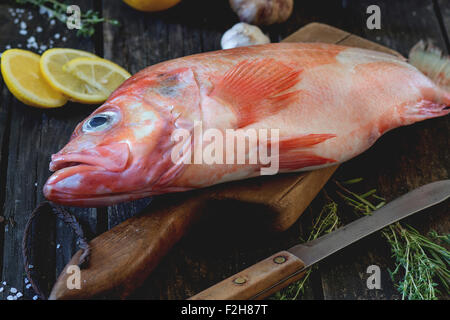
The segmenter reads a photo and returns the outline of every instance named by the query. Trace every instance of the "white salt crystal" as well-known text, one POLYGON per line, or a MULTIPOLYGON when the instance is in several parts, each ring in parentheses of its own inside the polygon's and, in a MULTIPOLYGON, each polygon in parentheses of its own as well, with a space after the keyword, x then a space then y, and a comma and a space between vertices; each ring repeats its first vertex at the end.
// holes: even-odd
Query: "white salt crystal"
POLYGON ((24 282, 26 285, 29 281, 28 278, 24 278, 24 282))
POLYGON ((20 23, 20 28, 22 29, 26 29, 27 28, 27 24, 23 21, 21 22, 20 23))
POLYGON ((41 31, 42 33, 43 29, 41 26, 37 26, 36 28, 36 32, 40 33, 41 31))
POLYGON ((60 244, 57 244, 56 248, 58 249, 62 246, 60 244))
POLYGON ((35 267, 31 264, 29 264, 28 267, 30 269, 34 268, 35 267))
POLYGON ((3 280, 2 285, 6 285, 6 281, 4 281, 3 280))
POLYGON ((55 25, 55 20, 53 19, 51 20, 50 21, 50 25, 55 25))
POLYGON ((16 295, 17 298, 19 298, 23 296, 24 295, 20 292, 19 291, 16 295))
POLYGON ((26 285, 26 289, 28 289, 32 286, 31 285, 30 283, 26 285))
POLYGON ((14 300, 14 297, 12 295, 8 295, 10 296, 7 296, 7 300, 14 300))
POLYGON ((54 36, 55 39, 59 39, 60 38, 60 34, 58 33, 57 32, 54 36))
POLYGON ((17 18, 14 19, 14 24, 18 24, 19 23, 19 19, 17 18))
POLYGON ((0 293, 3 292, 4 288, 2 287, 0 287, 0 293))
POLYGON ((10 289, 11 294, 12 293, 17 293, 17 289, 13 287, 10 289))
POLYGON ((35 296, 34 295, 32 299, 34 300, 37 300, 38 298, 38 296, 36 295, 35 296))
POLYGON ((24 35, 28 34, 27 33, 27 31, 25 30, 21 30, 20 29, 19 34, 24 35))

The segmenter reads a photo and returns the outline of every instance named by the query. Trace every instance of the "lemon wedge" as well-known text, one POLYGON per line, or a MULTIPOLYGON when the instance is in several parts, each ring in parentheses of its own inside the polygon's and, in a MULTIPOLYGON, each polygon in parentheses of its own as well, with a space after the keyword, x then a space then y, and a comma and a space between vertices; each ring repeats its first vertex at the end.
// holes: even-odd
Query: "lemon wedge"
POLYGON ((11 49, 3 52, 1 59, 1 72, 6 85, 10 91, 15 97, 26 105, 43 108, 53 108, 63 106, 67 101, 67 97, 58 91, 53 89, 47 82, 42 75, 40 69, 40 56, 32 52, 19 49, 11 49))
POLYGON ((90 89, 85 92, 71 92, 70 96, 80 101, 99 102, 105 101, 113 91, 119 87, 123 82, 131 76, 126 70, 114 63, 108 60, 99 58, 76 58, 66 63, 63 67, 63 71, 71 75, 84 83, 86 88, 90 89))

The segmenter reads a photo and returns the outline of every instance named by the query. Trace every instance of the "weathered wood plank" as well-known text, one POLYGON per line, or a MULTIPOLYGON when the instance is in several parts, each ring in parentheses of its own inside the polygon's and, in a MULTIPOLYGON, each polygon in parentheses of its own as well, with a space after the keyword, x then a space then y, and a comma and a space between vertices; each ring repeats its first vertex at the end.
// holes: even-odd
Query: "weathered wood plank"
MULTIPOLYGON (((8 91, 2 90, 2 110, 8 110, 10 114, 8 150, 7 149, 8 165, 5 179, 6 186, 3 209, 5 218, 11 222, 5 225, 2 279, 22 292, 28 297, 33 294, 30 290, 25 290, 21 249, 21 242, 25 224, 31 212, 39 202, 43 201, 42 188, 49 175, 48 166, 50 155, 58 151, 68 140, 75 125, 92 111, 92 107, 69 103, 62 108, 53 110, 42 110, 25 106, 10 95, 8 91)), ((78 48, 93 51, 92 40, 81 39, 75 36, 76 31, 70 30, 58 22, 53 25, 35 9, 26 7, 22 16, 8 14, 8 8, 16 8, 16 4, 12 2, 2 8, 1 12, 7 12, 0 27, 2 36, 0 45, 2 50, 8 46, 26 48, 27 41, 31 36, 35 37, 37 43, 49 46, 78 48), (26 23, 27 35, 19 35, 19 24, 13 22, 16 18, 26 23), (42 28, 43 32, 35 31, 38 26, 42 28)), ((35 250, 36 266, 45 277, 43 289, 48 292, 56 276, 71 256, 75 248, 73 234, 58 222, 55 229, 55 220, 47 225, 38 221, 33 228, 33 241, 36 245, 35 250)), ((83 210, 77 209, 73 211, 95 230, 96 222, 95 209, 83 210)), ((91 7, 91 1, 77 1, 83 11, 91 7)), ((8 293, 6 289, 0 298, 5 298, 8 293)), ((39 52, 39 48, 28 48, 39 52)))
MULTIPOLYGON (((64 145, 75 125, 94 108, 73 104, 58 110, 44 111, 29 108, 16 101, 3 86, 0 107, 0 141, 6 152, 0 156, 0 206, 4 202, 1 215, 17 221, 13 228, 10 222, 0 226, 0 249, 4 238, 5 251, 0 259, 1 277, 22 291, 23 283, 20 249, 21 231, 30 212, 42 198, 41 188, 49 174, 47 168, 49 155, 64 145)), ((325 201, 319 197, 296 225, 283 234, 262 236, 251 230, 236 232, 232 220, 225 224, 227 211, 214 212, 194 229, 186 239, 177 245, 133 298, 185 298, 271 254, 295 243, 300 235, 305 236, 309 225, 325 201)), ((166 12, 154 14, 140 13, 129 8, 120 1, 103 1, 103 14, 122 21, 121 28, 104 25, 104 42, 94 44, 100 53, 104 47, 104 56, 120 64, 133 73, 151 64, 194 53, 219 49, 221 35, 238 20, 225 1, 186 1, 166 12)), ((360 176, 366 180, 358 186, 362 192, 375 187, 389 200, 417 186, 438 179, 448 178, 449 166, 449 119, 436 119, 388 133, 371 150, 346 164, 336 173, 339 180, 360 176)), ((296 4, 294 14, 286 23, 264 28, 273 41, 279 41, 305 24, 315 21, 327 23, 390 47, 406 55, 410 47, 421 38, 431 38, 442 47, 444 42, 433 9, 433 0, 398 1, 394 2, 368 1, 357 2, 316 0, 312 2, 296 4), (367 30, 365 26, 365 9, 370 4, 379 4, 382 9, 382 29, 378 31, 367 30)), ((387 276, 386 268, 392 265, 389 249, 380 235, 375 235, 323 262, 312 277, 311 286, 301 298, 352 299, 377 299, 396 298, 395 291, 387 276), (369 264, 378 264, 382 269, 383 291, 368 291, 365 286, 365 270, 369 264)), ((42 220, 33 231, 39 240, 52 242, 50 246, 43 245, 38 248, 42 261, 49 260, 44 271, 49 275, 48 286, 75 251, 71 230, 49 220, 50 227, 42 220)), ((108 222, 105 215, 98 224, 94 210, 75 210, 93 232, 100 232, 107 225, 111 227, 137 212, 147 205, 148 199, 108 208, 108 222)), ((42 42, 52 37, 55 45, 94 50, 93 40, 83 41, 73 36, 70 31, 48 26, 48 22, 35 14, 30 26, 35 27, 40 23, 46 32, 35 36, 42 42), (67 42, 53 38, 55 32, 67 35, 67 42)), ((448 205, 441 205, 407 221, 425 232, 431 228, 449 232, 448 205)), ((0 51, 9 45, 26 44, 27 36, 19 36, 17 27, 6 9, 15 5, 13 1, 0 5, 0 34, 0 51)), ((447 1, 438 0, 448 34, 449 29, 447 1)), ((351 212, 341 212, 345 221, 355 218, 351 212)), ((331 191, 334 187, 331 182, 325 188, 331 191)))

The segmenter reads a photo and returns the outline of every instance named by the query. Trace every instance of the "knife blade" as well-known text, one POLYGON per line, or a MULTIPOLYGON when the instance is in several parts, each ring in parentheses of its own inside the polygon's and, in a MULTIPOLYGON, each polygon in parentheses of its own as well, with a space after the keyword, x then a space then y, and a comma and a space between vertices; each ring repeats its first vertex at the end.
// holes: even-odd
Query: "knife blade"
POLYGON ((450 180, 442 180, 422 186, 390 202, 370 215, 360 218, 345 226, 335 231, 307 243, 294 246, 287 250, 279 252, 264 260, 226 279, 190 298, 194 300, 211 299, 254 299, 263 298, 277 291, 302 277, 307 268, 336 252, 357 241, 383 228, 404 218, 448 199, 450 195, 450 180))

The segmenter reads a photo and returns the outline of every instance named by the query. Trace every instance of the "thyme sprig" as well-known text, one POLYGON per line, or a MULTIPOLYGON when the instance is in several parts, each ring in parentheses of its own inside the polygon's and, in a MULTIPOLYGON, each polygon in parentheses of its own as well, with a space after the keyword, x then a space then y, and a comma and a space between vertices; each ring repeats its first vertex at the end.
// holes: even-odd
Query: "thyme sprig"
MULTIPOLYGON (((321 236, 331 232, 337 229, 341 224, 341 222, 337 214, 338 206, 336 202, 331 201, 325 205, 318 216, 313 222, 312 229, 306 241, 301 240, 305 242, 311 241, 321 236)), ((296 300, 299 296, 299 295, 304 293, 305 287, 307 283, 311 273, 318 267, 314 266, 306 270, 304 277, 300 280, 292 284, 286 288, 276 293, 273 297, 273 299, 280 300, 296 300)))
MULTIPOLYGON (((395 267, 393 271, 389 270, 392 280, 400 293, 403 300, 437 300, 440 292, 437 288, 441 286, 448 295, 450 284, 450 272, 448 268, 450 260, 450 253, 441 243, 449 243, 450 234, 444 235, 440 235, 433 231, 430 232, 427 237, 421 234, 411 226, 397 222, 385 228, 381 232, 382 236, 387 240, 391 247, 392 256, 395 260, 395 267)), ((361 196, 349 190, 337 181, 337 185, 342 192, 337 192, 354 210, 357 214, 369 215, 375 210, 381 207, 386 203, 384 198, 377 196, 375 188, 361 196), (375 205, 374 201, 379 201, 375 205)))
MULTIPOLYGON (((100 17, 100 14, 96 11, 92 10, 88 10, 80 13, 80 20, 81 28, 77 30, 77 36, 81 36, 90 37, 95 33, 95 24, 106 22, 116 26, 120 24, 118 20, 100 17)), ((66 23, 67 19, 67 15, 66 15, 68 4, 55 0, 16 0, 17 3, 22 4, 30 4, 36 6, 45 10, 50 13, 51 17, 54 17, 62 23, 66 23)))
MULTIPOLYGON (((449 269, 450 253, 443 245, 450 244, 450 234, 440 235, 435 231, 430 231, 426 237, 411 226, 397 222, 385 228, 381 232, 382 236, 387 240, 390 246, 395 266, 394 270, 389 270, 391 278, 401 295, 401 299, 416 300, 436 300, 441 293, 437 287, 441 287, 448 296, 450 285, 450 273, 449 269)), ((386 200, 376 194, 376 188, 362 194, 351 191, 346 186, 362 182, 363 178, 356 178, 341 183, 335 182, 338 188, 336 192, 357 215, 369 215, 386 204, 386 200)), ((327 195, 328 202, 322 209, 319 215, 313 222, 312 230, 306 241, 310 241, 335 230, 342 224, 338 214, 338 204, 327 195)), ((315 267, 307 270, 304 278, 273 295, 272 299, 283 300, 295 300, 302 294, 315 267)))

